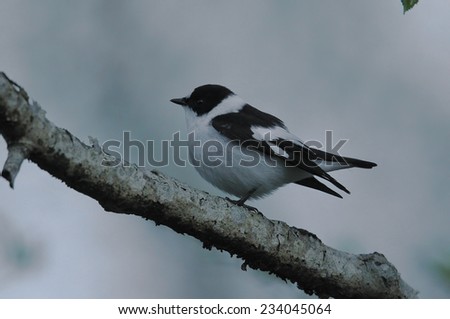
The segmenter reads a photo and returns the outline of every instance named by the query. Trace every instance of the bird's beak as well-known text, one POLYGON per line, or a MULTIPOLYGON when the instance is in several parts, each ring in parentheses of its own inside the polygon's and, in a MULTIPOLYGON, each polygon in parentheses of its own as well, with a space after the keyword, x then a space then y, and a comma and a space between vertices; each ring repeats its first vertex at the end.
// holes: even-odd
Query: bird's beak
POLYGON ((170 100, 172 102, 176 104, 184 106, 187 105, 186 99, 185 97, 183 98, 174 98, 170 100))

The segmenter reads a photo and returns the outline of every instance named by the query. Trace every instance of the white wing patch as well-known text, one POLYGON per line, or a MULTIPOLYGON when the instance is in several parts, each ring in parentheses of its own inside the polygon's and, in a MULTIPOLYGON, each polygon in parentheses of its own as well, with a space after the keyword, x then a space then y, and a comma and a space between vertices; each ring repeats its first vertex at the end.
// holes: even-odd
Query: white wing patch
POLYGON ((284 158, 288 159, 290 158, 289 154, 282 149, 276 145, 270 142, 268 143, 271 150, 277 155, 284 158))
POLYGON ((291 133, 286 129, 279 126, 271 128, 260 127, 252 126, 251 129, 253 133, 252 136, 254 139, 267 142, 272 151, 277 155, 284 158, 289 159, 291 156, 284 150, 275 144, 277 143, 273 142, 281 139, 282 140, 286 140, 298 145, 302 148, 304 146, 303 142, 296 136, 291 133))
POLYGON ((304 144, 298 137, 291 133, 285 128, 280 126, 272 127, 272 128, 252 126, 251 129, 253 133, 253 137, 260 140, 265 140, 265 141, 281 139, 290 141, 300 146, 304 146, 304 144))

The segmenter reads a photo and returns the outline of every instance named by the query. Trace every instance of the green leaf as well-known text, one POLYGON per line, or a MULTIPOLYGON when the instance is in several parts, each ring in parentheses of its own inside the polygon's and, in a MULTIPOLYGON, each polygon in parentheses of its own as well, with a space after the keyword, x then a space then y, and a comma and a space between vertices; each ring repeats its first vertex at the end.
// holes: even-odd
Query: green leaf
POLYGON ((444 260, 433 262, 432 266, 434 271, 438 276, 440 280, 440 282, 448 288, 450 288, 450 257, 448 254, 447 257, 445 261, 444 260))
POLYGON ((413 8, 418 2, 420 0, 401 0, 402 4, 403 4, 404 14, 409 10, 413 8))

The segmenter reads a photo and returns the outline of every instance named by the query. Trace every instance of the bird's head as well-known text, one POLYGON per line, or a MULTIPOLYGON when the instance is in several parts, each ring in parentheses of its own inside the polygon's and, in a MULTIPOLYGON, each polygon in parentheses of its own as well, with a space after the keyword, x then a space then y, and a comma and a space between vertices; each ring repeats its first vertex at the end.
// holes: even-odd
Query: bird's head
POLYGON ((199 116, 209 113, 212 109, 218 105, 224 100, 230 96, 235 94, 230 90, 224 86, 213 84, 206 84, 208 85, 199 86, 188 96, 180 98, 174 98, 169 101, 182 106, 190 108, 194 112, 199 116))

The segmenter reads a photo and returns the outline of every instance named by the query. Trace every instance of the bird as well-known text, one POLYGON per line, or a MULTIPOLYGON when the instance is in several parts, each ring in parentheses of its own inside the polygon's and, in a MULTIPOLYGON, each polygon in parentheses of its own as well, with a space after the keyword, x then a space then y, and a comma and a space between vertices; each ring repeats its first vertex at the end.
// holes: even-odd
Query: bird
POLYGON ((245 206, 247 199, 258 199, 270 194, 281 186, 292 183, 311 188, 341 198, 338 192, 323 183, 324 180, 343 192, 351 194, 346 188, 328 173, 332 171, 354 167, 368 169, 375 167, 376 163, 326 152, 306 145, 300 138, 290 132, 282 120, 275 116, 264 112, 247 103, 243 99, 226 87, 218 84, 207 84, 195 88, 190 95, 180 98, 174 98, 169 101, 183 107, 188 132, 194 136, 189 141, 188 157, 198 172, 205 180, 228 194, 236 196, 239 200, 229 200, 239 206, 245 206))

